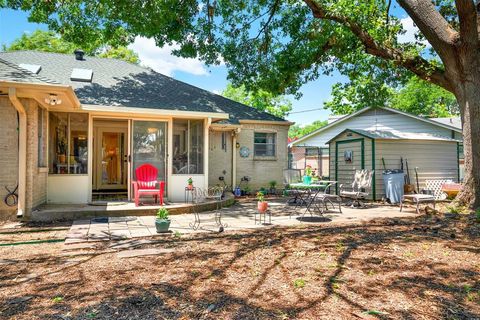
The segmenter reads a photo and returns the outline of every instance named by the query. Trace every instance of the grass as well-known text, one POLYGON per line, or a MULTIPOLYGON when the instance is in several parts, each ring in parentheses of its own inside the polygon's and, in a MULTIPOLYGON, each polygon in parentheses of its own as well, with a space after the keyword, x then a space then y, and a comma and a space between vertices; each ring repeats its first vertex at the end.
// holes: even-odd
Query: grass
POLYGON ((295 279, 293 283, 294 287, 298 289, 298 288, 302 288, 305 287, 306 283, 306 281, 304 279, 300 278, 296 279, 295 279))

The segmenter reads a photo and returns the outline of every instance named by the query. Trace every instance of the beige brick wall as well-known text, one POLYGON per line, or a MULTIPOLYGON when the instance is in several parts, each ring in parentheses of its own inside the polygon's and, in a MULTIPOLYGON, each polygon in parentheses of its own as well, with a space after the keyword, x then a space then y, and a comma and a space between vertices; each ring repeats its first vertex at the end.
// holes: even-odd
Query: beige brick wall
MULTIPOLYGON (((17 113, 14 107, 6 97, 0 97, 0 113, 2 116, 0 119, 0 219, 15 219, 16 207, 9 207, 5 205, 3 200, 7 193, 4 186, 13 187, 18 183, 18 129, 17 113)), ((46 201, 46 194, 47 172, 43 172, 38 166, 38 105, 34 100, 28 99, 20 99, 27 112, 27 175, 26 198, 26 207, 25 214, 26 216, 36 207, 46 201)), ((46 139, 46 117, 43 125, 44 139, 46 139)))
POLYGON ((237 142, 239 142, 241 147, 245 146, 249 148, 251 154, 246 158, 239 157, 239 149, 236 149, 237 159, 237 170, 236 185, 240 185, 240 180, 244 175, 250 178, 249 186, 255 191, 261 187, 268 187, 269 182, 273 180, 277 181, 277 186, 281 187, 283 183, 283 170, 287 168, 288 162, 288 126, 263 124, 243 124, 241 131, 237 138, 237 142), (276 157, 272 159, 263 159, 255 158, 254 153, 254 131, 269 132, 276 132, 276 157))
POLYGON ((232 185, 232 136, 231 131, 210 131, 209 136, 209 176, 208 178, 209 186, 214 186, 218 184, 223 185, 219 179, 220 175, 224 177, 224 180, 227 185, 232 185), (226 134, 225 135, 226 149, 222 149, 222 133, 226 134))
POLYGON ((0 170, 0 219, 7 219, 15 217, 16 207, 12 208, 4 204, 4 199, 7 194, 4 185, 11 189, 14 188, 18 181, 18 133, 17 129, 18 125, 17 118, 17 112, 7 97, 0 97, 0 170))
MULTIPOLYGON (((38 112, 40 112, 40 108, 36 102, 36 101, 29 99, 21 100, 21 101, 25 108, 27 113, 27 191, 26 200, 27 214, 32 209, 36 208, 37 206, 46 202, 47 196, 46 192, 47 188, 47 173, 46 169, 42 170, 39 165, 38 152, 39 143, 38 140, 39 133, 38 116, 38 112)), ((44 146, 46 146, 46 138, 47 136, 46 125, 47 112, 44 113, 43 132, 44 146)))

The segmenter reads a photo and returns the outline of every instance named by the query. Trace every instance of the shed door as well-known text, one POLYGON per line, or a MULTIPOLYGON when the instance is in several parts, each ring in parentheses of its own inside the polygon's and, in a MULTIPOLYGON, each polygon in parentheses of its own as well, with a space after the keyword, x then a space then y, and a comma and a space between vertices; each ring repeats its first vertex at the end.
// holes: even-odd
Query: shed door
POLYGON ((355 170, 359 170, 364 169, 365 160, 364 149, 364 139, 354 139, 356 140, 340 141, 336 141, 336 167, 335 178, 338 182, 338 185, 343 184, 349 188, 353 182, 355 170))

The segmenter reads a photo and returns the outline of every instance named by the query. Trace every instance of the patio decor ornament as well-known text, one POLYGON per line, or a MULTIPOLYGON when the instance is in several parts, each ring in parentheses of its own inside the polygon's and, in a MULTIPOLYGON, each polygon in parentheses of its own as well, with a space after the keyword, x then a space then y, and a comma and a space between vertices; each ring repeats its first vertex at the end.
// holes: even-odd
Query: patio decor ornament
POLYGON ((167 209, 165 207, 161 207, 157 212, 155 223, 157 233, 164 233, 168 232, 171 221, 169 218, 169 214, 167 209))
POLYGON ((268 207, 268 202, 265 201, 264 193, 260 192, 256 192, 258 193, 256 194, 258 202, 257 203, 257 208, 260 213, 262 213, 266 211, 268 207))
POLYGON ((193 188, 193 181, 192 177, 189 177, 187 180, 187 188, 190 190, 194 189, 193 188))
POLYGON ((305 169, 305 175, 303 177, 303 183, 307 185, 310 185, 312 181, 312 172, 313 174, 312 167, 309 165, 307 165, 305 169))
POLYGON ((58 105, 60 105, 62 102, 62 100, 58 98, 58 96, 54 94, 50 94, 48 98, 47 96, 44 101, 45 101, 45 103, 53 106, 58 105))

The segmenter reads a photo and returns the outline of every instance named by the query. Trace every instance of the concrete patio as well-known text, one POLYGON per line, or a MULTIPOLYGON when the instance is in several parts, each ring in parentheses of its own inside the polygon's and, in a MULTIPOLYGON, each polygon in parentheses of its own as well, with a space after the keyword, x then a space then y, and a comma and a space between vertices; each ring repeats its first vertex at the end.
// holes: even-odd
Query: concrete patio
MULTIPOLYGON (((286 206, 283 199, 269 200, 269 209, 272 215, 270 224, 258 224, 258 216, 255 224, 256 202, 252 201, 238 203, 230 207, 221 209, 222 221, 226 225, 225 231, 259 228, 273 226, 292 226, 304 224, 325 225, 333 222, 342 223, 366 221, 381 218, 411 217, 416 215, 415 210, 408 207, 402 213, 397 206, 385 206, 374 204, 362 209, 357 208, 343 207, 341 213, 337 211, 329 211, 320 216, 307 213, 303 216, 305 207, 295 213, 292 206, 286 206)), ((64 244, 87 242, 117 240, 177 234, 183 234, 197 232, 218 232, 219 228, 215 223, 213 210, 200 213, 201 221, 201 228, 195 231, 189 226, 194 220, 194 214, 186 214, 170 215, 171 221, 170 232, 166 234, 157 234, 155 227, 155 216, 100 217, 89 219, 74 220, 64 244)))

